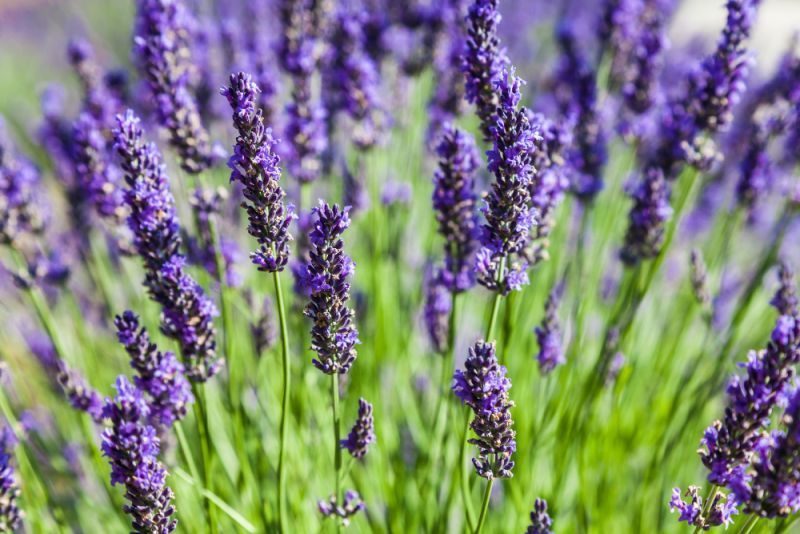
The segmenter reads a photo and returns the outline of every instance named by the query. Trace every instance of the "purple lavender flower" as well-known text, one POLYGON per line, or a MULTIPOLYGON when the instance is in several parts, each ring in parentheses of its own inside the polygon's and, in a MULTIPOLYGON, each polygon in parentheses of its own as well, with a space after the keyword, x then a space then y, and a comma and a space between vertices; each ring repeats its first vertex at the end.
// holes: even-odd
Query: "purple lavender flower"
POLYGON ((175 510, 171 502, 174 496, 172 491, 166 484, 167 471, 157 459, 160 445, 155 428, 145 423, 151 413, 140 391, 122 375, 116 380, 117 397, 107 400, 102 412, 112 425, 102 433, 102 449, 111 466, 111 485, 124 484, 126 491, 125 495, 129 502, 123 509, 132 519, 132 527, 135 532, 149 532, 168 533, 175 530, 177 522, 173 517, 175 510))
POLYGON ((624 245, 619 255, 626 265, 633 266, 646 259, 657 257, 663 242, 666 222, 671 218, 673 211, 670 205, 671 192, 662 170, 656 167, 649 167, 644 170, 641 182, 630 189, 629 194, 633 200, 633 206, 629 214, 629 222, 624 245))
POLYGON ((544 499, 538 498, 534 502, 534 507, 530 514, 531 524, 526 530, 526 534, 552 534, 552 520, 547 512, 547 503, 544 499))
POLYGON ((502 106, 500 94, 495 87, 506 84, 508 76, 503 72, 507 69, 509 61, 500 45, 497 30, 501 17, 498 10, 499 0, 475 0, 469 8, 467 19, 467 37, 462 66, 466 79, 465 95, 468 101, 476 106, 476 111, 481 123, 481 131, 486 141, 494 139, 493 127, 495 123, 494 117, 498 107, 502 106))
POLYGON ((64 362, 59 360, 57 380, 61 386, 64 393, 74 409, 87 413, 93 420, 96 424, 101 424, 103 416, 103 404, 102 397, 86 383, 85 379, 78 372, 71 369, 64 362))
POLYGON ((760 433, 769 423, 771 413, 778 400, 786 395, 786 391, 793 374, 793 367, 800 359, 800 324, 796 318, 782 314, 778 320, 765 350, 757 352, 750 352, 747 363, 743 365, 747 374, 743 377, 735 375, 727 386, 728 401, 723 420, 714 422, 706 431, 702 442, 703 448, 700 452, 701 459, 709 471, 708 481, 721 486, 728 485, 735 477, 738 467, 748 462, 759 439, 760 433))
POLYGON ((445 265, 441 273, 444 283, 449 290, 455 293, 466 291, 474 285, 473 258, 477 243, 478 226, 474 175, 478 167, 479 160, 474 141, 470 135, 446 123, 442 129, 442 134, 436 150, 439 157, 438 168, 434 176, 433 206, 435 210, 440 234, 445 240, 445 265))
POLYGON ((341 235, 350 225, 349 208, 342 209, 335 205, 331 206, 321 201, 313 211, 316 219, 310 238, 312 246, 306 274, 310 291, 310 300, 304 311, 305 316, 313 320, 314 324, 311 331, 311 347, 319 356, 311 361, 322 372, 328 374, 346 374, 357 357, 355 346, 358 342, 358 332, 353 322, 354 313, 347 305, 349 298, 350 285, 347 279, 353 274, 354 264, 350 258, 345 255, 341 235))
POLYGON ((433 60, 434 78, 437 82, 428 105, 428 111, 430 118, 427 136, 429 141, 438 139, 443 126, 452 122, 463 112, 465 95, 464 78, 461 67, 464 54, 466 33, 465 20, 462 12, 465 2, 461 0, 447 2, 441 7, 444 29, 443 44, 437 48, 438 52, 433 60))
POLYGON ((242 205, 248 213, 248 232, 258 241, 259 249, 251 254, 251 260, 262 271, 281 272, 288 261, 291 236, 287 230, 294 215, 293 207, 284 205, 284 192, 280 186, 279 156, 274 151, 276 143, 269 128, 265 128, 261 112, 255 104, 259 88, 246 73, 231 74, 230 87, 223 89, 222 93, 228 100, 233 110, 233 121, 239 135, 228 165, 232 170, 231 181, 239 181, 244 187, 245 201, 242 205))
POLYGON ((744 512, 768 518, 785 517, 800 510, 800 459, 797 452, 800 448, 800 389, 796 388, 790 397, 788 405, 782 418, 786 431, 777 431, 763 436, 754 454, 750 472, 743 473, 735 489, 737 500, 744 505, 744 512))
POLYGON ((74 39, 69 42, 67 53, 68 59, 79 79, 83 92, 82 113, 86 113, 99 123, 102 128, 107 129, 112 127, 115 115, 121 111, 122 103, 120 98, 109 86, 101 68, 96 61, 91 44, 83 39, 74 39))
POLYGON ((41 202, 40 187, 40 176, 38 170, 27 160, 19 156, 15 153, 7 134, 4 122, 0 116, 0 244, 13 245, 28 237, 41 234, 45 226, 45 208, 41 202))
POLYGON ((170 144, 177 150, 181 166, 188 173, 197 174, 209 167, 213 161, 212 149, 208 134, 202 124, 195 100, 190 91, 189 84, 191 57, 189 44, 190 36, 187 9, 180 0, 137 0, 137 12, 134 41, 137 63, 155 99, 158 121, 170 133, 170 144))
POLYGON ((336 517, 340 518, 342 525, 347 526, 353 516, 360 511, 365 509, 365 505, 358 493, 353 490, 348 490, 345 494, 341 505, 338 504, 336 496, 332 496, 328 501, 318 501, 318 511, 325 517, 336 517))
POLYGON ((574 124, 573 143, 566 155, 572 171, 572 190, 577 197, 585 202, 591 201, 603 188, 602 174, 607 158, 607 141, 597 106, 597 88, 596 73, 579 50, 573 27, 563 23, 558 29, 558 41, 562 56, 557 75, 558 85, 566 89, 569 96, 561 105, 563 114, 574 124))
POLYGON ((378 142, 385 122, 385 114, 380 97, 379 73, 376 65, 365 49, 364 26, 367 14, 360 10, 340 8, 335 15, 332 26, 328 52, 323 73, 327 114, 332 118, 337 111, 343 111, 352 119, 353 125, 349 134, 357 148, 363 150, 371 148, 378 142))
POLYGON ((0 530, 11 532, 15 531, 22 525, 22 514, 18 505, 18 500, 20 493, 19 484, 13 467, 11 463, 14 448, 17 442, 12 430, 8 426, 4 426, 0 432, 0 530))
POLYGON ((354 458, 359 459, 364 457, 368 451, 369 444, 375 443, 376 439, 374 432, 373 406, 364 399, 360 397, 359 404, 358 417, 347 437, 340 442, 341 447, 347 450, 354 458))
POLYGON ((709 507, 707 516, 703 516, 703 501, 699 494, 699 487, 690 485, 685 495, 689 498, 688 502, 684 502, 679 488, 674 488, 669 504, 670 510, 679 512, 678 520, 705 530, 715 526, 728 525, 732 522, 732 516, 738 513, 735 499, 727 497, 721 492, 716 492, 709 507))
POLYGON ((473 410, 474 416, 470 426, 477 436, 468 441, 479 448, 479 456, 472 460, 479 477, 488 478, 512 478, 514 463, 511 458, 516 449, 516 443, 510 411, 514 404, 507 395, 512 383, 506 376, 506 368, 498 363, 494 343, 479 341, 470 348, 464 371, 456 370, 452 388, 455 394, 462 402, 473 410))
POLYGON ((120 316, 116 316, 115 321, 119 342, 124 346, 130 357, 131 366, 138 373, 133 382, 148 398, 149 416, 147 420, 150 426, 168 429, 175 422, 186 416, 188 406, 193 400, 190 386, 184 375, 184 366, 180 363, 172 352, 161 352, 151 340, 146 329, 140 326, 138 316, 131 311, 126 311, 120 316))
POLYGON ((489 289, 507 294, 527 283, 527 263, 523 258, 516 262, 514 256, 523 252, 529 242, 531 229, 535 222, 535 214, 531 207, 530 186, 534 172, 533 157, 543 141, 539 133, 532 128, 526 110, 519 107, 521 81, 512 71, 505 71, 504 76, 495 88, 499 97, 495 124, 490 128, 494 141, 493 148, 487 152, 490 170, 496 177, 485 200, 483 211, 486 219, 481 238, 482 247, 477 255, 477 266, 478 282, 489 289))
POLYGON ((217 358, 213 319, 218 313, 213 303, 185 270, 185 259, 178 251, 181 241, 174 199, 170 192, 163 162, 154 144, 144 142, 139 119, 129 109, 125 115, 118 117, 119 127, 115 132, 115 145, 121 157, 125 178, 129 187, 125 192, 125 200, 130 210, 128 225, 134 235, 134 246, 144 262, 146 270, 145 284, 152 299, 162 305, 162 331, 180 343, 182 356, 187 366, 187 375, 193 380, 202 382, 209 379, 221 368, 223 361, 217 358))
POLYGON ((622 89, 623 102, 627 110, 637 115, 641 115, 647 112, 655 103, 658 80, 663 60, 663 52, 667 46, 665 4, 665 0, 644 0, 639 25, 638 33, 635 38, 631 52, 631 57, 624 74, 622 89))
POLYGON ((430 275, 426 284, 426 290, 423 314, 423 318, 430 341, 435 351, 441 354, 448 350, 449 318, 452 307, 452 297, 448 287, 442 281, 442 272, 435 272, 430 275))
POLYGON ((793 270, 787 261, 781 261, 778 270, 780 284, 778 289, 769 303, 778 310, 781 315, 794 316, 798 316, 798 300, 796 294, 796 288, 793 270))
POLYGON ((560 325, 557 314, 564 287, 563 282, 556 285, 551 291, 545 304, 545 316, 541 325, 535 328, 535 332, 540 351, 537 356, 540 372, 545 376, 566 361, 563 350, 560 325))

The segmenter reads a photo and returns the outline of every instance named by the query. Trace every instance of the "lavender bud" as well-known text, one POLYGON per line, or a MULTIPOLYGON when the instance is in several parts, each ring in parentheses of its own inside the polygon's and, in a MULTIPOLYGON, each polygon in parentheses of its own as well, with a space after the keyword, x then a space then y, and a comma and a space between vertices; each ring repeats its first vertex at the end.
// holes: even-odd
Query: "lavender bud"
POLYGON ((19 483, 11 462, 13 451, 17 440, 9 426, 4 426, 0 432, 0 531, 14 532, 21 527, 23 514, 19 509, 18 500, 20 493, 19 483))
POLYGON ((452 300, 451 293, 443 282, 441 272, 430 274, 427 281, 423 317, 429 338, 435 351, 443 355, 448 350, 449 318, 452 307, 452 300))
POLYGON ((373 406, 364 399, 360 397, 359 404, 358 417, 347 437, 340 442, 341 447, 347 450, 354 458, 359 459, 364 457, 368 451, 369 444, 375 443, 376 439, 374 432, 373 406))
POLYGON ((314 322, 311 332, 311 347, 319 356, 311 362, 322 372, 328 374, 346 374, 357 357, 355 346, 359 342, 357 329, 353 323, 354 313, 348 306, 350 286, 348 279, 354 272, 354 262, 345 254, 341 234, 349 227, 350 221, 348 214, 349 208, 342 209, 335 205, 331 206, 321 201, 313 211, 316 221, 309 237, 311 242, 310 260, 307 266, 306 276, 310 290, 310 299, 304 311, 305 316, 314 322))
POLYGON ((561 335, 561 330, 557 314, 564 287, 563 281, 556 285, 551 291, 545 304, 545 316, 541 325, 535 328, 535 333, 540 350, 537 356, 540 372, 545 376, 566 361, 564 356, 561 335))
POLYGON ((243 183, 245 200, 242 204, 248 215, 248 232, 258 241, 259 249, 251 254, 251 260, 261 271, 278 272, 283 270, 288 260, 291 237, 288 231, 289 225, 294 216, 293 206, 284 204, 284 192, 280 186, 279 156, 274 152, 276 143, 269 128, 265 128, 261 112, 256 106, 256 99, 259 89, 248 74, 240 73, 230 76, 231 86, 221 91, 228 100, 233 110, 233 121, 238 133, 236 144, 228 165, 232 169, 231 180, 243 183))
POLYGON ((633 200, 633 206, 629 214, 629 223, 625 238, 625 243, 620 253, 620 257, 626 265, 633 266, 644 260, 658 256, 663 242, 666 224, 672 215, 673 211, 670 205, 670 187, 665 178, 662 170, 655 167, 648 167, 643 172, 643 176, 639 184, 629 190, 628 194, 633 200))
POLYGON ((478 341, 470 348, 464 371, 455 370, 452 388, 456 396, 466 405, 473 410, 474 416, 470 427, 478 437, 469 439, 469 443, 478 446, 479 456, 472 460, 479 477, 488 478, 512 478, 514 463, 511 458, 516 449, 515 434, 509 409, 515 405, 507 396, 512 383, 506 376, 506 368, 498 363, 494 344, 478 341))
POLYGON ((72 407, 77 410, 87 413, 95 423, 101 424, 103 416, 103 403, 102 398, 96 391, 86 384, 85 380, 78 372, 71 369, 62 361, 58 361, 58 365, 59 371, 57 379, 72 407))
POLYGON ((779 265, 779 280, 780 284, 778 289, 770 302, 770 304, 778 310, 781 315, 794 316, 798 316, 798 300, 796 294, 796 287, 794 277, 794 273, 790 265, 787 261, 781 261, 779 265))
POLYGON ((360 511, 365 509, 365 505, 356 491, 352 490, 348 490, 344 496, 343 503, 339 505, 335 496, 331 496, 328 501, 318 501, 318 511, 325 517, 336 517, 340 518, 342 525, 347 526, 353 516, 360 511))
POLYGON ((537 498, 534 503, 534 507, 530 514, 531 524, 526 530, 526 534, 552 534, 552 520, 547 512, 547 502, 543 499, 537 498))
POLYGON ((166 484, 167 471, 157 459, 160 445, 155 428, 145 423, 149 415, 149 408, 140 391, 121 375, 116 382, 117 398, 107 400, 103 410, 104 417, 112 424, 102 434, 102 449, 111 466, 111 485, 124 484, 126 491, 125 495, 129 502, 122 509, 131 516, 133 531, 138 532, 148 532, 169 533, 175 530, 177 522, 173 517, 175 509, 171 502, 174 496, 172 491, 166 484))
POLYGON ((678 520, 705 530, 715 526, 726 525, 732 523, 732 516, 738 513, 735 499, 726 496, 721 492, 716 492, 708 508, 708 512, 705 517, 702 513, 704 509, 703 501, 699 494, 699 487, 690 485, 685 494, 688 498, 688 502, 684 502, 679 488, 674 488, 669 504, 671 512, 678 511, 679 515, 678 520))

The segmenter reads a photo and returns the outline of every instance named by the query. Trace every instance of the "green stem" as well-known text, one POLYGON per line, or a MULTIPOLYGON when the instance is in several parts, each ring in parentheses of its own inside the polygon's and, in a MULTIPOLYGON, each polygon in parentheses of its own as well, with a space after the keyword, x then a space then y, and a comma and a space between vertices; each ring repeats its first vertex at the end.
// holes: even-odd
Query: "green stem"
POLYGON ((339 393, 338 372, 331 374, 331 395, 332 401, 333 423, 334 447, 334 465, 335 471, 334 475, 335 485, 335 491, 334 496, 338 506, 342 503, 340 496, 340 473, 342 465, 342 454, 340 442, 341 440, 340 421, 339 406, 339 393))
POLYGON ((477 525, 475 529, 475 534, 479 534, 481 531, 487 515, 489 504, 490 499, 492 491, 494 479, 489 477, 486 488, 484 493, 482 506, 477 525))
MULTIPOLYGON (((196 382, 192 382, 192 388, 195 399, 193 407, 199 438, 201 454, 202 468, 202 476, 201 480, 203 487, 208 489, 213 492, 211 485, 212 479, 211 474, 210 437, 208 433, 208 423, 204 385, 196 382)), ((207 499, 205 502, 205 510, 211 532, 216 532, 217 528, 215 516, 210 503, 207 499)))
POLYGON ((289 343, 284 301, 279 272, 274 272, 273 276, 281 334, 283 381, 282 404, 280 427, 280 441, 278 471, 278 504, 279 524, 283 533, 289 532, 287 521, 285 488, 286 484, 285 456, 286 452, 286 443, 288 432, 288 427, 290 396, 290 382, 291 378, 289 352, 289 343))
MULTIPOLYGON (((700 520, 705 520, 711 507, 711 503, 713 502, 713 498, 719 486, 714 483, 710 488, 705 500, 703 506, 700 516, 700 520)), ((697 525, 695 529, 693 534, 696 534, 702 530, 702 525, 697 525)))
POLYGON ((741 534, 749 534, 754 528, 760 517, 756 515, 751 514, 738 532, 741 534))
POLYGON ((462 434, 461 447, 458 464, 459 468, 460 483, 462 498, 465 508, 468 530, 472 531, 475 523, 474 516, 470 494, 471 493, 469 484, 468 471, 464 468, 468 454, 469 443, 468 442, 468 437, 470 429, 470 419, 469 414, 467 414, 465 426, 462 434))

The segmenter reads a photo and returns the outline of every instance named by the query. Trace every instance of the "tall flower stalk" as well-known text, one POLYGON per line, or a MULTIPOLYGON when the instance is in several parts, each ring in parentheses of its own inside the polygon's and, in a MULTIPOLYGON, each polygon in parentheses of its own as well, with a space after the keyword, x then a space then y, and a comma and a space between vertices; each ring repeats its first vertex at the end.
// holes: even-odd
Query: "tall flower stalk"
POLYGON ((288 261, 291 236, 288 231, 294 215, 293 206, 284 204, 285 194, 279 183, 281 174, 279 166, 280 159, 275 150, 277 142, 272 136, 271 129, 266 127, 257 99, 260 89, 248 74, 238 73, 230 76, 230 86, 222 90, 233 111, 233 122, 238 134, 233 154, 227 163, 231 170, 231 181, 242 183, 244 200, 241 204, 248 216, 248 233, 257 240, 259 248, 250 255, 252 261, 260 271, 272 273, 281 334, 283 377, 283 386, 278 474, 279 523, 283 532, 287 532, 285 456, 288 427, 291 374, 288 334, 283 293, 280 276, 288 261))

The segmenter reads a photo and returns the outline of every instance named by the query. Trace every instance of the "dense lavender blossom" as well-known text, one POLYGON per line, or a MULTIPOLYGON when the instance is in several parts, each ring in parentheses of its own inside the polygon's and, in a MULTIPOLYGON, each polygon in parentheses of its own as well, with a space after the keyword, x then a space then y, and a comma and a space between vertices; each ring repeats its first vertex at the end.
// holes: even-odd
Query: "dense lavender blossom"
POLYGON ((515 433, 509 409, 515 405, 507 395, 512 383, 506 376, 506 368, 498 363, 494 343, 479 341, 470 348, 464 371, 455 370, 452 389, 457 397, 475 413, 470 427, 478 437, 470 439, 469 443, 476 445, 480 451, 478 457, 473 459, 473 463, 479 476, 489 479, 496 478, 511 478, 514 462, 511 458, 516 449, 515 433))
POLYGON ((155 428, 145 423, 151 412, 140 391, 122 375, 116 382, 117 397, 107 400, 103 410, 105 418, 111 421, 111 426, 102 433, 102 449, 111 466, 111 485, 122 484, 127 488, 125 496, 129 503, 122 509, 132 517, 132 529, 138 533, 167 533, 175 530, 177 522, 173 517, 175 509, 171 502, 174 496, 172 491, 166 484, 167 471, 157 458, 160 447, 160 441, 156 434, 155 428))
POLYGON ((18 500, 20 493, 18 480, 11 462, 14 448, 17 444, 17 440, 9 426, 4 426, 0 432, 0 531, 7 532, 16 531, 22 524, 23 513, 19 509, 18 500))
POLYGON ((600 54, 606 54, 609 65, 609 72, 608 85, 612 88, 618 87, 621 83, 635 48, 641 13, 643 9, 643 0, 604 0, 601 10, 601 15, 597 30, 600 54))
POLYGON ((686 495, 688 502, 683 501, 679 488, 674 488, 669 503, 670 510, 679 512, 678 520, 705 530, 715 526, 728 525, 732 522, 732 516, 738 513, 735 500, 730 497, 726 497, 722 492, 716 492, 709 506, 707 515, 703 515, 703 502, 697 486, 689 486, 686 495))
POLYGON ((495 121, 494 116, 498 107, 502 105, 499 100, 500 96, 495 86, 505 84, 507 76, 503 73, 509 62, 504 50, 500 49, 500 43, 496 32, 501 19, 498 9, 499 0, 475 0, 469 8, 467 19, 467 37, 462 67, 466 77, 465 95, 468 101, 476 106, 476 111, 481 123, 481 131, 486 141, 491 141, 494 137, 492 130, 495 121))
POLYGON ((170 132, 170 144, 178 151, 181 167, 188 173, 197 174, 209 167, 214 159, 208 133, 202 124, 196 101, 190 91, 189 82, 191 56, 188 42, 190 38, 187 9, 180 0, 137 0, 137 14, 134 40, 137 63, 156 101, 158 122, 170 132))
POLYGON ((743 472, 741 478, 734 484, 734 492, 738 502, 743 503, 745 512, 768 518, 785 517, 800 510, 800 428, 800 390, 796 387, 789 400, 788 405, 782 418, 786 431, 777 431, 770 434, 764 434, 756 448, 752 463, 752 471, 743 472))
POLYGON ((185 270, 185 258, 177 252, 181 242, 174 198, 170 192, 163 162, 154 144, 145 142, 139 120, 130 110, 123 116, 118 117, 119 127, 115 132, 115 145, 121 157, 125 178, 129 187, 125 192, 125 200, 130 210, 128 224, 134 236, 134 246, 146 265, 145 285, 153 299, 162 306, 162 331, 179 342, 182 356, 187 364, 187 374, 192 380, 204 381, 216 374, 224 362, 216 357, 216 345, 213 319, 218 313, 213 303, 185 270))
POLYGON ((27 236, 40 234, 43 230, 45 225, 44 207, 41 202, 40 195, 40 178, 38 170, 27 160, 19 156, 15 153, 7 134, 4 122, 0 116, 0 244, 13 245, 27 236))
POLYGON ((430 342, 436 352, 443 354, 448 350, 449 324, 449 318, 452 307, 452 297, 449 289, 442 281, 443 277, 439 271, 428 276, 426 287, 423 318, 430 342))
POLYGON ((358 149, 367 149, 378 143, 385 121, 385 114, 380 97, 381 92, 378 68, 365 49, 364 25, 366 21, 366 15, 363 11, 340 8, 334 18, 325 65, 323 80, 325 90, 327 114, 332 115, 341 110, 353 120, 353 126, 349 134, 358 149))
POLYGON ((540 326, 535 327, 535 332, 539 349, 537 359, 540 371, 543 375, 547 375, 557 367, 566 362, 563 349, 561 329, 557 314, 564 287, 563 282, 557 284, 551 291, 545 304, 545 316, 540 326))
POLYGON ((536 213, 531 208, 531 197, 529 187, 536 170, 533 166, 533 155, 544 141, 539 133, 532 128, 526 110, 519 107, 521 80, 507 70, 505 76, 495 88, 499 98, 495 124, 491 130, 494 141, 493 147, 488 153, 489 169, 496 177, 485 199, 484 213, 486 220, 481 238, 482 247, 477 254, 477 266, 478 282, 489 289, 506 294, 527 284, 527 262, 522 258, 515 262, 513 256, 522 253, 529 242, 531 229, 534 225, 536 213))
POLYGON ((124 346, 130 357, 131 366, 137 373, 133 383, 148 397, 147 401, 149 409, 148 424, 158 429, 171 427, 173 423, 185 417, 188 406, 193 400, 190 386, 184 375, 184 367, 172 352, 161 352, 151 340, 146 329, 140 326, 138 317, 132 311, 126 311, 120 316, 116 316, 114 323, 117 329, 118 340, 124 346))
POLYGON ((442 135, 436 150, 439 157, 438 168, 434 176, 433 206, 436 213, 439 233, 445 240, 445 263, 441 275, 446 286, 450 291, 457 293, 465 291, 474 285, 473 258, 477 245, 478 223, 476 207, 475 180, 474 176, 479 164, 479 158, 472 136, 446 123, 442 129, 442 135))
POLYGON ((102 397, 86 383, 85 379, 76 371, 69 368, 63 361, 59 361, 57 379, 65 395, 73 408, 86 413, 98 424, 102 423, 103 413, 103 404, 102 397))
POLYGON ((311 347, 319 356, 311 361, 322 372, 328 374, 346 374, 357 357, 355 346, 358 342, 358 332, 353 320, 354 313, 347 305, 349 298, 350 284, 347 279, 354 273, 354 262, 344 253, 341 235, 350 225, 349 208, 342 209, 335 205, 331 206, 321 201, 313 211, 316 221, 309 237, 312 247, 306 273, 310 290, 310 300, 304 311, 305 316, 314 322, 311 333, 311 347))
POLYGON ((723 420, 714 422, 705 432, 700 453, 703 463, 709 470, 708 481, 721 486, 729 484, 736 476, 738 468, 749 461, 759 440, 761 431, 768 425, 773 408, 780 399, 785 397, 787 388, 793 376, 793 368, 800 360, 800 324, 796 318, 782 314, 778 320, 766 349, 758 352, 751 351, 744 367, 747 374, 743 377, 735 375, 728 384, 727 391, 728 401, 723 420))
POLYGON ((534 507, 530 514, 531 524, 526 530, 526 534, 552 534, 552 520, 547 512, 547 503, 544 499, 538 498, 534 502, 534 507))
POLYGON ((347 437, 340 442, 341 447, 347 450, 356 459, 363 458, 368 451, 368 446, 376 441, 374 430, 373 409, 372 405, 364 399, 360 397, 359 404, 358 417, 347 437))
POLYGON ((621 260, 627 265, 635 265, 645 259, 652 258, 658 255, 664 238, 666 222, 671 218, 673 210, 670 204, 670 188, 661 169, 654 167, 644 169, 643 179, 628 191, 633 200, 633 206, 629 214, 629 222, 624 245, 620 253, 621 260))
POLYGON ((798 316, 798 299, 796 293, 796 287, 793 270, 787 261, 782 261, 779 266, 778 272, 779 276, 779 287, 770 302, 771 305, 776 308, 781 315, 798 316))
POLYGON ((640 21, 640 26, 631 51, 631 63, 626 67, 623 81, 622 90, 623 102, 627 110, 635 114, 640 115, 646 112, 656 103, 658 78, 663 61, 663 53, 667 46, 666 27, 667 17, 665 13, 665 0, 644 0, 640 21))
POLYGON ((347 526, 351 518, 360 511, 365 509, 365 505, 358 493, 352 489, 345 492, 343 502, 340 506, 337 501, 336 496, 332 496, 328 501, 318 501, 318 511, 325 517, 336 517, 340 518, 342 525, 347 526))
POLYGON ((251 260, 261 271, 278 272, 283 270, 288 261, 291 236, 288 231, 289 225, 294 216, 293 206, 284 204, 285 193, 280 186, 279 156, 275 152, 276 141, 272 137, 271 130, 265 127, 260 109, 256 108, 256 97, 259 91, 258 87, 246 73, 231 74, 231 86, 222 90, 233 110, 233 121, 238 133, 236 144, 228 165, 232 169, 231 180, 242 182, 245 201, 242 205, 248 213, 248 232, 258 241, 259 249, 251 254, 251 260))
POLYGON ((565 93, 560 104, 562 113, 574 124, 573 143, 566 153, 566 157, 570 164, 571 174, 571 188, 575 195, 584 202, 590 202, 603 188, 602 174, 607 158, 607 141, 598 108, 596 72, 580 51, 573 27, 563 23, 558 31, 558 42, 562 56, 557 74, 558 84, 565 93))

